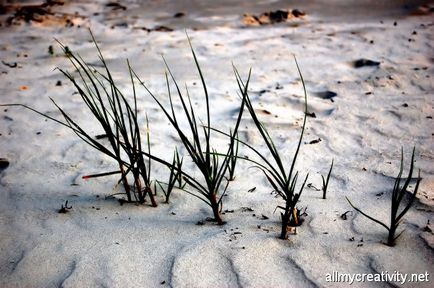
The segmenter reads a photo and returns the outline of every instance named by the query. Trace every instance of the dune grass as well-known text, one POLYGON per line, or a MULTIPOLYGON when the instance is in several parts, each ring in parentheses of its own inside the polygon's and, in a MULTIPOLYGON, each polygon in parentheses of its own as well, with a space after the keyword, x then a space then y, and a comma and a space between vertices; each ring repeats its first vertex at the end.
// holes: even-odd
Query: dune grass
POLYGON ((394 246, 398 238, 404 230, 396 236, 395 235, 396 231, 404 216, 408 211, 411 207, 414 202, 421 180, 420 174, 420 170, 419 170, 415 188, 414 189, 407 204, 400 210, 400 208, 408 187, 412 178, 414 166, 414 160, 415 148, 413 148, 409 172, 407 179, 402 178, 404 158, 403 149, 401 149, 401 160, 400 169, 397 177, 394 184, 391 197, 391 206, 390 225, 388 226, 383 222, 367 214, 360 209, 354 206, 350 200, 346 197, 348 202, 355 210, 359 212, 364 216, 387 229, 388 231, 387 246, 394 246), (400 186, 402 181, 404 181, 404 185, 400 186))
MULTIPOLYGON (((211 207, 213 215, 213 220, 220 225, 224 224, 220 214, 223 198, 226 193, 229 183, 227 172, 231 169, 233 175, 235 167, 232 156, 238 151, 236 137, 238 129, 244 109, 245 101, 241 101, 238 117, 230 133, 231 135, 228 149, 223 154, 211 147, 211 123, 209 95, 204 77, 194 50, 189 37, 187 36, 194 62, 203 87, 203 93, 206 104, 205 115, 206 113, 206 123, 200 123, 191 102, 190 95, 187 86, 183 94, 168 64, 163 58, 167 71, 165 75, 168 95, 170 107, 166 108, 157 97, 147 87, 137 74, 135 74, 137 79, 159 106, 176 131, 182 144, 201 175, 202 181, 195 178, 191 172, 180 170, 169 163, 151 155, 146 153, 145 154, 154 160, 180 172, 182 177, 189 187, 184 188, 185 191, 203 201, 211 207), (176 92, 177 97, 182 107, 182 115, 178 115, 174 108, 174 97, 171 91, 172 86, 176 92), (181 128, 179 117, 183 117, 188 122, 188 129, 181 128)), ((242 95, 246 95, 249 80, 248 78, 242 95)))
MULTIPOLYGON (((97 177, 120 172, 128 203, 135 201, 144 204, 146 195, 149 195, 152 206, 157 206, 151 188, 151 161, 142 156, 142 138, 139 124, 137 118, 137 96, 131 68, 127 61, 131 81, 133 98, 133 106, 130 105, 125 96, 117 86, 93 35, 91 34, 97 50, 100 61, 103 67, 102 73, 90 66, 80 57, 63 47, 65 53, 78 72, 82 83, 78 83, 73 75, 66 71, 59 69, 74 85, 82 99, 103 129, 112 149, 111 154, 107 153, 106 148, 101 144, 95 145, 97 141, 87 141, 91 146, 115 159, 118 163, 119 170, 107 173, 101 173, 82 177, 86 178, 97 177), (131 189, 127 178, 132 173, 133 185, 134 189, 131 189), (121 156, 123 151, 127 157, 121 156)), ((86 140, 90 139, 89 135, 73 121, 71 117, 56 104, 69 125, 77 128, 79 137, 84 136, 86 140)), ((150 154, 149 122, 146 120, 146 137, 147 149, 150 154)))
MULTIPOLYGON (((62 74, 72 83, 86 106, 90 115, 99 123, 104 132, 103 137, 93 137, 68 113, 50 98, 65 120, 60 120, 24 104, 4 104, 0 106, 22 106, 72 130, 85 143, 113 159, 117 164, 118 170, 84 176, 83 179, 119 174, 128 202, 144 203, 148 195, 152 206, 157 206, 151 187, 151 166, 152 160, 164 165, 170 170, 168 183, 156 181, 154 187, 158 184, 165 196, 165 202, 169 203, 171 193, 176 186, 206 203, 211 208, 215 222, 220 225, 225 224, 220 214, 229 182, 235 179, 235 170, 238 159, 248 161, 261 170, 274 191, 284 202, 275 209, 282 209, 280 239, 287 239, 289 225, 299 225, 300 210, 296 207, 309 176, 308 172, 300 185, 298 181, 299 173, 295 168, 306 126, 308 111, 306 86, 296 58, 294 58, 303 88, 305 104, 303 122, 295 151, 290 166, 283 164, 282 156, 265 126, 259 119, 248 94, 251 70, 244 82, 237 69, 233 67, 240 94, 240 106, 236 121, 228 134, 211 126, 210 99, 206 83, 196 55, 190 40, 187 36, 194 62, 202 84, 205 107, 206 123, 201 123, 193 107, 187 87, 182 91, 169 66, 163 58, 167 71, 165 75, 169 104, 166 108, 158 97, 152 93, 127 62, 132 91, 133 102, 130 104, 115 82, 95 38, 91 33, 102 67, 101 71, 86 63, 82 58, 60 43, 64 53, 76 70, 75 74, 59 69, 62 74), (176 148, 171 163, 151 154, 150 143, 149 122, 146 116, 146 136, 144 140, 138 119, 136 80, 156 102, 175 130, 188 155, 201 175, 201 179, 196 179, 194 171, 186 171, 183 166, 183 159, 176 148), (238 132, 244 109, 246 108, 271 157, 267 157, 256 147, 238 138, 238 132), (227 150, 220 152, 212 147, 212 131, 227 136, 229 143, 227 150), (240 144, 247 147, 258 156, 257 160, 238 155, 240 144), (181 106, 181 111, 175 111, 175 97, 174 93, 181 106), (181 117, 185 120, 188 128, 181 128, 181 117), (128 184, 131 178, 134 185, 128 184), (141 143, 146 140, 146 147, 141 143)), ((395 236, 397 228, 415 200, 421 179, 419 173, 414 190, 408 203, 401 209, 403 199, 413 174, 415 148, 413 150, 409 172, 407 179, 402 178, 404 160, 403 151, 401 151, 401 167, 392 191, 391 221, 389 226, 365 213, 356 207, 346 198, 353 208, 369 219, 386 228, 389 232, 387 244, 393 246, 400 235, 395 236)), ((322 176, 323 199, 325 199, 334 163, 332 160, 327 177, 322 176)), ((64 209, 69 209, 66 201, 64 209)))
MULTIPOLYGON (((111 74, 108 66, 92 33, 92 38, 98 53, 99 58, 103 71, 99 71, 94 67, 86 63, 81 57, 59 42, 64 52, 77 72, 78 77, 62 69, 58 69, 72 83, 86 106, 89 114, 99 123, 105 133, 99 137, 93 137, 66 111, 50 98, 63 117, 63 121, 36 110, 27 105, 19 104, 8 104, 8 106, 22 106, 33 111, 70 129, 83 141, 100 152, 115 160, 119 169, 114 171, 105 172, 84 176, 84 179, 120 174, 120 181, 123 185, 128 202, 135 202, 144 203, 146 195, 149 195, 152 207, 157 205, 151 190, 151 160, 145 158, 141 152, 143 150, 141 132, 137 117, 137 102, 136 91, 131 68, 128 62, 128 66, 132 85, 133 105, 129 104, 125 95, 120 91, 111 74), (133 185, 129 185, 128 175, 132 175, 133 185)), ((150 153, 149 133, 146 132, 147 152, 150 153)), ((148 120, 146 124, 147 131, 149 131, 148 120)))
POLYGON ((261 160, 254 160, 243 157, 237 157, 253 163, 258 168, 262 171, 277 195, 284 200, 284 205, 276 207, 282 209, 281 218, 281 228, 280 239, 287 239, 288 228, 289 224, 298 222, 296 205, 300 198, 309 175, 308 173, 297 190, 297 184, 299 172, 295 170, 295 165, 299 152, 306 125, 307 113, 307 94, 304 80, 297 62, 296 58, 294 57, 298 72, 300 76, 303 87, 305 102, 303 123, 301 132, 295 152, 289 170, 283 163, 281 154, 275 145, 272 138, 262 122, 258 118, 247 92, 247 86, 242 79, 238 71, 234 68, 237 77, 237 81, 240 91, 244 96, 245 105, 253 121, 267 148, 271 155, 271 159, 264 156, 258 149, 240 139, 236 140, 251 149, 261 160))

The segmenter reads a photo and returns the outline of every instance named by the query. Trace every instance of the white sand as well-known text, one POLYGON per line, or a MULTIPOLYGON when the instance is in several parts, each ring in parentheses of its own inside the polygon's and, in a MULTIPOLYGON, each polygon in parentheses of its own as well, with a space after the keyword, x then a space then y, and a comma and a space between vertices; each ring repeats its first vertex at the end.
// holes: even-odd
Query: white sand
MULTIPOLYGON (((410 9, 402 9, 406 1, 350 1, 337 1, 304 5, 299 0, 289 7, 282 1, 248 1, 248 5, 227 1, 183 6, 183 1, 154 1, 142 6, 135 1, 122 2, 128 9, 114 11, 102 0, 95 4, 77 1, 53 10, 82 15, 73 19, 74 27, 65 27, 56 15, 45 22, 4 26, 5 14, 0 32, 0 103, 22 103, 61 118, 48 96, 53 98, 94 135, 102 132, 91 119, 72 86, 55 67, 71 68, 54 39, 58 39, 89 62, 97 63, 96 52, 86 27, 91 27, 120 86, 130 93, 125 60, 130 59, 135 70, 156 94, 165 101, 163 53, 180 83, 188 83, 197 111, 204 107, 198 76, 191 57, 184 29, 188 30, 206 78, 212 101, 212 122, 216 127, 228 129, 235 119, 239 102, 231 62, 235 64, 244 77, 252 66, 251 97, 262 120, 268 128, 289 166, 297 142, 303 115, 303 93, 292 55, 297 56, 309 93, 309 110, 318 116, 309 120, 297 167, 302 175, 310 173, 308 182, 319 188, 333 158, 335 163, 326 201, 321 198, 321 192, 306 187, 298 207, 308 207, 305 221, 287 241, 279 240, 280 214, 273 210, 283 202, 271 195, 271 188, 259 170, 249 168, 249 163, 239 163, 235 181, 230 185, 223 209, 234 211, 223 215, 226 225, 195 224, 211 216, 211 210, 203 203, 179 190, 172 195, 171 204, 164 204, 161 191, 158 208, 128 204, 122 206, 114 199, 105 197, 122 190, 115 186, 117 177, 82 180, 83 175, 115 169, 114 163, 81 142, 72 132, 25 109, 14 107, 0 110, 0 158, 7 158, 11 164, 0 172, 0 287, 347 287, 348 283, 327 283, 327 273, 404 273, 429 273, 429 280, 434 281, 434 234, 424 230, 428 220, 433 224, 434 186, 434 160, 433 14, 413 16, 410 9), (393 248, 383 244, 387 237, 387 231, 354 211, 345 221, 339 216, 351 209, 344 196, 348 197, 359 207, 385 222, 389 221, 390 192, 400 164, 400 148, 404 147, 407 168, 413 145, 417 148, 416 164, 423 178, 416 202, 399 228, 406 230, 393 248), (243 13, 257 14, 278 8, 306 10, 305 18, 267 26, 247 27, 242 24, 243 13), (354 68, 351 63, 361 57, 381 62, 379 67, 354 68), (175 29, 171 32, 146 32, 142 27, 151 29, 162 25, 175 29), (334 102, 317 96, 324 91, 337 92, 334 102), (58 210, 67 201, 72 207, 68 214, 59 214, 58 210), (172 18, 176 12, 186 12, 183 18, 172 18), (48 45, 53 45, 55 56, 48 55, 48 45), (322 141, 315 144, 306 144, 318 138, 322 141)), ((146 111, 150 120, 153 153, 169 160, 176 142, 175 133, 150 97, 140 90, 140 121, 144 122, 146 111)), ((243 139, 267 152, 251 121, 246 116, 240 129, 243 139)), ((431 283, 364 282, 354 283, 353 287, 433 287, 431 283)), ((156 165, 152 176, 163 181, 168 177, 164 169, 156 165)), ((215 145, 226 144, 217 134, 215 145)), ((187 168, 194 168, 186 157, 187 168)))

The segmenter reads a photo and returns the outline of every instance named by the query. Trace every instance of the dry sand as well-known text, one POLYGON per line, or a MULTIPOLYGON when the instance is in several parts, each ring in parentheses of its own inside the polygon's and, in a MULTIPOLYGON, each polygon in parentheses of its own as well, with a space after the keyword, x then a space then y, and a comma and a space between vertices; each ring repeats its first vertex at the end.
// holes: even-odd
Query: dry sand
MULTIPOLYGON (((253 68, 250 95, 257 111, 289 165, 295 149, 303 116, 303 91, 293 58, 297 56, 308 90, 309 111, 315 113, 316 118, 310 117, 296 168, 303 175, 311 173, 298 207, 307 208, 304 222, 288 240, 279 240, 280 214, 274 209, 283 202, 275 196, 261 172, 241 162, 224 200, 224 226, 195 224, 211 216, 211 210, 204 203, 179 190, 174 191, 170 204, 164 204, 161 191, 158 196, 159 208, 130 204, 120 206, 117 200, 106 196, 122 191, 115 176, 84 181, 83 175, 116 169, 114 163, 80 141, 70 130, 21 108, 1 108, 0 113, 0 157, 9 160, 9 166, 0 168, 0 287, 347 287, 348 283, 330 283, 327 275, 332 273, 369 274, 381 273, 426 274, 431 282, 403 283, 390 281, 353 283, 354 287, 433 287, 434 257, 433 217, 434 201, 434 149, 433 138, 434 94, 433 83, 434 43, 432 6, 420 6, 427 1, 314 1, 244 1, 160 1, 122 1, 122 6, 108 5, 109 1, 99 0, 90 4, 86 1, 75 1, 50 8, 51 13, 28 23, 16 17, 9 26, 5 22, 19 4, 6 2, 0 30, 0 103, 23 103, 56 117, 61 117, 49 98, 53 98, 94 136, 102 131, 90 117, 71 84, 54 68, 59 67, 72 70, 55 39, 62 42, 90 63, 97 64, 98 59, 87 28, 91 28, 116 79, 126 93, 131 93, 126 63, 127 57, 146 84, 167 104, 162 53, 179 81, 189 86, 195 108, 204 111, 203 95, 188 45, 185 28, 191 38, 209 87, 212 105, 212 124, 227 130, 235 120, 239 102, 232 62, 245 78, 249 68, 253 68), (401 146, 409 163, 412 146, 416 146, 416 164, 423 178, 416 202, 399 228, 406 230, 393 248, 383 244, 387 237, 386 230, 352 210, 345 195, 364 210, 385 222, 389 221, 390 192, 399 168, 401 146), (274 24, 251 26, 243 24, 243 14, 256 15, 279 9, 298 9, 306 12, 305 16, 274 24), (321 176, 326 174, 333 158, 335 163, 326 201, 320 198, 321 176), (379 62, 378 66, 354 68, 353 61, 364 58, 379 62), (72 207, 66 215, 57 212, 66 200, 72 207), (54 48, 54 56, 47 53, 50 45, 54 48), (347 221, 340 216, 349 210, 347 221)), ((139 106, 141 123, 145 123, 145 112, 149 118, 153 153, 169 160, 177 141, 172 128, 149 96, 140 90, 139 106)), ((262 141, 247 115, 241 125, 241 137, 268 155, 262 141)), ((165 169, 156 165, 152 176, 163 181, 167 176, 165 169)), ((215 146, 225 145, 225 139, 216 135, 215 146)), ((186 157, 186 168, 195 170, 186 157)))

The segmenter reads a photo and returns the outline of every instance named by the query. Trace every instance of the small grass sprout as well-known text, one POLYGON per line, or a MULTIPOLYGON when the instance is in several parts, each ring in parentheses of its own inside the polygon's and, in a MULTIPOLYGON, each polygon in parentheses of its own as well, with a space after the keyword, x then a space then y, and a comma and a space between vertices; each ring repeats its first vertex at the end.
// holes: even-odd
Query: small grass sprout
POLYGON ((326 195, 330 178, 332 172, 334 161, 335 160, 332 160, 330 168, 326 178, 325 179, 323 175, 321 175, 322 181, 322 187, 323 195, 323 199, 326 199, 326 195))
POLYGON ((383 222, 372 217, 362 211, 358 208, 353 205, 350 200, 346 197, 348 202, 353 208, 364 216, 387 229, 388 231, 387 246, 394 246, 398 237, 402 234, 404 230, 396 236, 395 235, 396 231, 404 216, 408 211, 411 207, 414 202, 421 180, 420 173, 420 169, 419 171, 414 190, 410 197, 408 203, 401 208, 402 201, 412 178, 414 166, 414 161, 415 147, 413 149, 409 171, 407 179, 402 178, 404 158, 403 149, 401 149, 401 160, 400 169, 397 178, 396 178, 392 192, 391 201, 391 208, 390 225, 388 226, 383 222), (404 183, 401 187, 401 181, 404 181, 404 183))

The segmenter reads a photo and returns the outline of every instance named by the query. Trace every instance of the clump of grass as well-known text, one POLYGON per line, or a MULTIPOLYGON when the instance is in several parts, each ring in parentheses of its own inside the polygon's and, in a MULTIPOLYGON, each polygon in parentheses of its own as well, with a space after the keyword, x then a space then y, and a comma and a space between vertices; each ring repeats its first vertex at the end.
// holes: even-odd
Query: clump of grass
MULTIPOLYGON (((135 202, 144 203, 146 195, 150 197, 152 206, 157 206, 151 190, 151 183, 150 174, 151 164, 150 159, 145 160, 142 150, 142 139, 137 118, 137 100, 131 67, 128 62, 129 73, 132 85, 133 99, 133 106, 129 103, 114 81, 106 62, 98 46, 94 37, 91 32, 92 38, 98 52, 99 58, 103 68, 101 72, 88 64, 78 55, 74 53, 66 46, 60 44, 64 53, 78 73, 78 79, 72 74, 65 70, 59 69, 62 74, 71 81, 87 108, 89 113, 100 125, 104 132, 104 137, 93 137, 87 132, 63 109, 52 99, 51 100, 63 116, 64 121, 56 119, 44 113, 38 111, 26 105, 18 104, 11 104, 7 106, 22 106, 35 112, 72 130, 83 141, 97 150, 115 160, 119 168, 118 170, 90 175, 82 177, 85 179, 116 174, 121 174, 120 180, 123 184, 128 202, 135 202), (128 182, 128 177, 131 173, 134 184, 131 188, 128 182), (105 141, 109 141, 109 145, 104 145, 105 141)), ((147 131, 146 137, 148 154, 150 154, 149 126, 147 121, 146 125, 147 131)))
MULTIPOLYGON (((161 102, 147 87, 136 74, 138 80, 160 107, 176 131, 185 149, 202 176, 202 181, 197 180, 192 173, 177 169, 171 164, 156 157, 149 155, 152 159, 176 170, 181 172, 182 178, 191 188, 183 190, 203 201, 211 207, 213 214, 213 220, 220 225, 224 224, 220 214, 223 198, 226 193, 229 184, 229 180, 226 176, 228 170, 235 167, 231 161, 232 157, 235 153, 236 145, 235 139, 242 116, 245 101, 242 101, 237 120, 232 130, 230 140, 229 147, 225 153, 218 153, 215 149, 211 148, 211 122, 209 96, 206 83, 193 47, 190 40, 187 36, 196 68, 198 72, 203 88, 204 97, 206 102, 206 124, 199 125, 196 113, 192 105, 189 92, 187 87, 184 95, 167 63, 163 58, 167 69, 166 76, 166 81, 170 107, 166 108, 161 102), (174 108, 173 97, 171 90, 171 83, 175 89, 182 107, 182 111, 188 124, 188 129, 181 128, 177 113, 174 108)), ((244 90, 241 94, 245 95, 248 87, 248 79, 244 90)))
POLYGON ((326 179, 325 179, 323 175, 321 175, 322 181, 322 187, 323 195, 323 199, 326 199, 326 195, 330 178, 331 174, 333 168, 334 160, 332 160, 330 168, 327 176, 326 179))
POLYGON ((420 174, 420 170, 419 170, 415 188, 407 204, 400 210, 401 204, 408 187, 412 178, 414 166, 414 161, 415 147, 413 149, 409 171, 407 179, 402 179, 403 166, 404 160, 403 149, 401 149, 401 159, 400 170, 397 177, 392 191, 391 204, 391 208, 390 225, 388 226, 382 222, 365 213, 358 208, 353 205, 350 200, 346 197, 348 202, 355 210, 359 212, 364 216, 387 229, 388 231, 387 246, 394 246, 398 237, 402 234, 403 231, 396 236, 395 235, 396 231, 404 216, 408 211, 411 207, 414 202, 421 180, 420 174), (402 181, 404 181, 404 185, 400 186, 402 181))
POLYGON ((289 224, 298 222, 297 217, 297 210, 296 205, 299 200, 309 175, 308 173, 301 185, 297 190, 297 184, 299 172, 295 170, 295 165, 298 155, 306 126, 307 110, 307 93, 303 77, 296 59, 294 57, 297 68, 303 85, 305 101, 305 108, 302 129, 296 150, 290 167, 288 172, 283 162, 282 158, 265 126, 260 121, 257 116, 253 106, 247 93, 247 88, 236 69, 235 70, 240 91, 244 96, 247 108, 256 127, 265 143, 265 144, 272 156, 271 160, 267 158, 254 147, 243 141, 237 140, 252 150, 262 160, 261 162, 245 158, 242 159, 252 162, 263 172, 269 183, 273 188, 276 194, 284 200, 284 206, 276 207, 284 210, 281 213, 281 221, 282 219, 280 238, 287 239, 288 228, 289 224))

